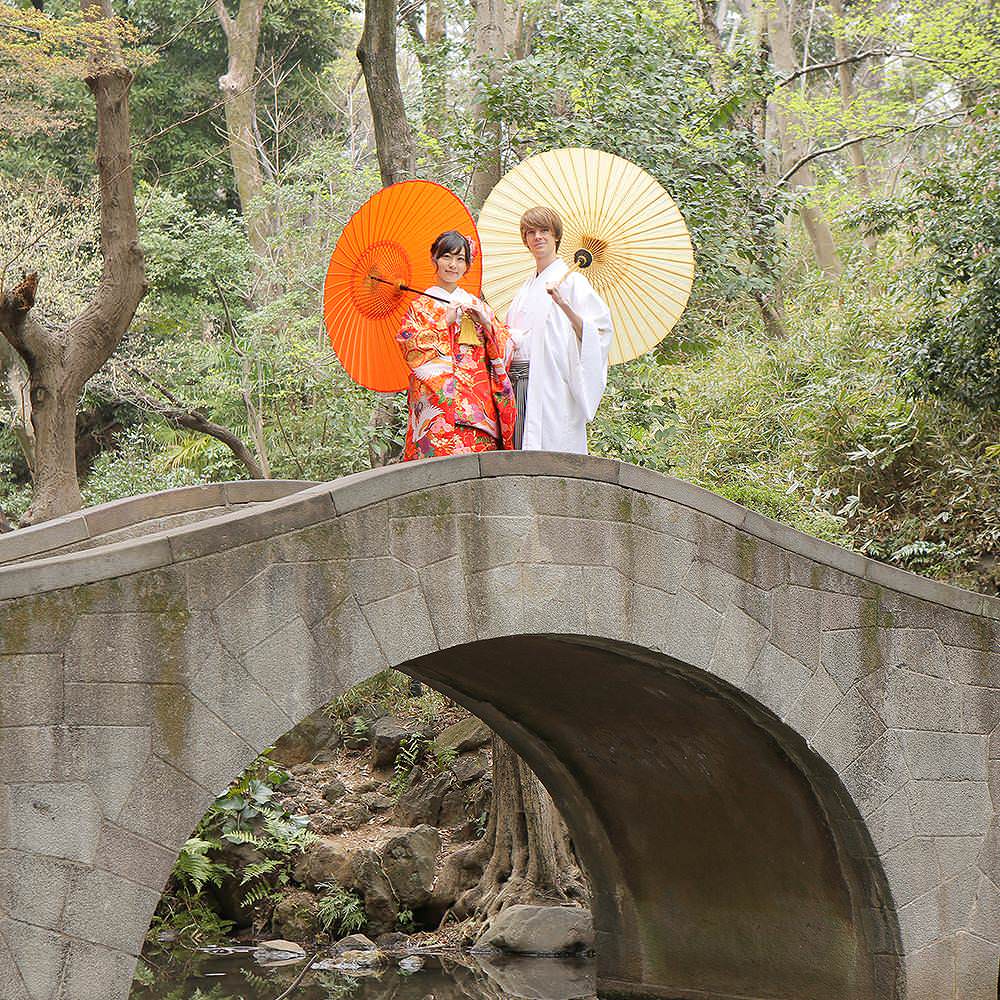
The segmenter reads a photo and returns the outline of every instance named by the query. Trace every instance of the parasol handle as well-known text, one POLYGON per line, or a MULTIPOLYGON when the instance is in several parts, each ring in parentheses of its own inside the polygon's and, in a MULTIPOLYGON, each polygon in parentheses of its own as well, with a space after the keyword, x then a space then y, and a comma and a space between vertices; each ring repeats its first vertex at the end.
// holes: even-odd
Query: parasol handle
POLYGON ((594 260, 594 256, 592 252, 584 248, 579 248, 574 254, 573 258, 574 262, 573 266, 565 273, 553 287, 558 288, 573 273, 590 267, 594 260))
POLYGON ((433 295, 426 292, 422 292, 399 281, 394 281, 386 279, 370 274, 368 279, 392 286, 399 291, 411 292, 415 294, 424 296, 439 302, 450 305, 451 301, 440 296, 433 295))

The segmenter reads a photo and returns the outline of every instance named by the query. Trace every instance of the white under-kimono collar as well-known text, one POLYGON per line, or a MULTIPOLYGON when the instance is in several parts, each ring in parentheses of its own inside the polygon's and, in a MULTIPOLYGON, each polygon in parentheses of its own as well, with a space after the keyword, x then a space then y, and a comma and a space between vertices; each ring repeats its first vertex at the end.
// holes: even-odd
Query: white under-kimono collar
POLYGON ((558 257, 542 271, 536 274, 536 280, 546 281, 555 279, 557 276, 561 276, 562 272, 568 269, 566 263, 558 257))

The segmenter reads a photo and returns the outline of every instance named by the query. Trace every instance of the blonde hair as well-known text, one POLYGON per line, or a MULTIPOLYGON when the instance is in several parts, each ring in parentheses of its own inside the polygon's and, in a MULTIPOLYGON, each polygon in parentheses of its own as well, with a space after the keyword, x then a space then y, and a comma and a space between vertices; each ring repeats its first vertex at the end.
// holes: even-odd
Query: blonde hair
POLYGON ((563 226, 561 218, 555 210, 546 206, 536 206, 524 212, 520 220, 520 231, 522 242, 526 243, 526 234, 529 229, 547 229, 554 235, 557 250, 563 234, 563 226))

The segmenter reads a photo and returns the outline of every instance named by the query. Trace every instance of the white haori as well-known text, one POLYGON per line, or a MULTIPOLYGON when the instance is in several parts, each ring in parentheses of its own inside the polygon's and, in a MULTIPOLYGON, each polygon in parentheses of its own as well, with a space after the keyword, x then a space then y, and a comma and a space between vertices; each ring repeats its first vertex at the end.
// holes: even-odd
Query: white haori
POLYGON ((608 359, 613 334, 611 317, 607 306, 580 272, 572 273, 560 286, 561 295, 583 321, 582 339, 578 339, 569 319, 547 292, 546 285, 557 283, 569 269, 562 259, 557 259, 542 272, 527 280, 515 297, 508 311, 507 324, 515 344, 514 359, 530 362, 523 449, 587 453, 586 425, 595 415, 607 383, 608 359))

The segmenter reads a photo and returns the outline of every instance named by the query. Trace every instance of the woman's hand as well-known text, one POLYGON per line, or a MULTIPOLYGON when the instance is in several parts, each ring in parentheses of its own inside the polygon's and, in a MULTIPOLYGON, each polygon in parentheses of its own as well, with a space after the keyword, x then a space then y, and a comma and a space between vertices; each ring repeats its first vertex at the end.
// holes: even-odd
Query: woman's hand
POLYGON ((446 308, 445 315, 447 326, 452 327, 458 322, 459 312, 459 307, 456 305, 450 305, 446 308))

